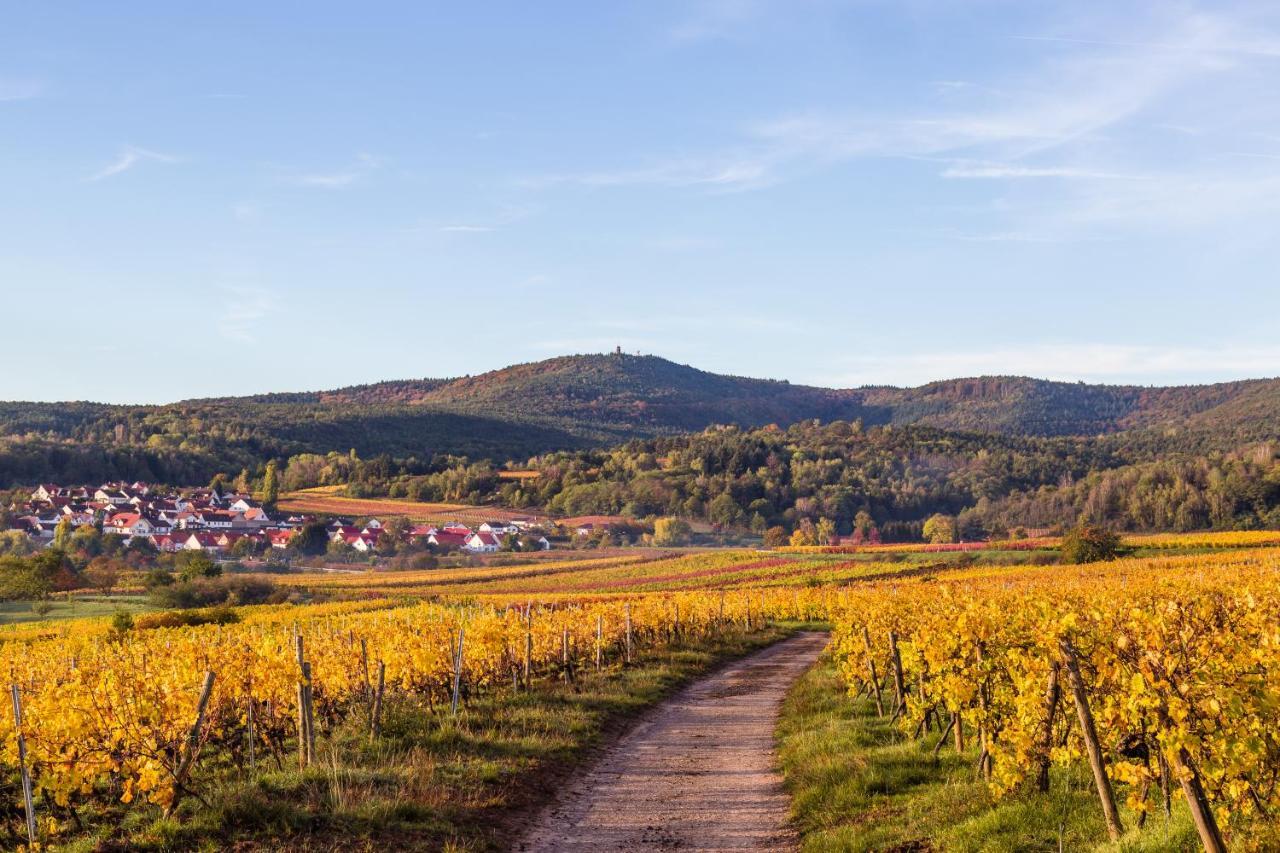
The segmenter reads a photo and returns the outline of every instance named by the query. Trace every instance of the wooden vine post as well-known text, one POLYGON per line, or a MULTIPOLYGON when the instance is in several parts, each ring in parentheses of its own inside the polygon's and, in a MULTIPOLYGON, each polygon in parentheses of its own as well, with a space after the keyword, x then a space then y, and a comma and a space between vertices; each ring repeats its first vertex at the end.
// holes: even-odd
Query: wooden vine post
POLYGON ((1090 709, 1076 651, 1067 639, 1063 638, 1059 642, 1063 665, 1067 673, 1099 799, 1101 803, 1110 839, 1114 841, 1121 837, 1123 830, 1110 781, 1107 775, 1102 750, 1098 739, 1095 722, 1090 709))
POLYGON ((11 693, 17 739, 18 758, 23 796, 28 840, 33 849, 37 843, 37 827, 33 799, 32 782, 27 763, 26 745, 23 730, 22 708, 19 685, 12 684, 11 693))
POLYGON ((898 646, 898 637, 896 631, 890 630, 888 635, 894 684, 896 706, 894 715, 895 717, 904 712, 906 699, 905 682, 900 652, 898 646))
POLYGON ((598 613, 596 623, 595 666, 598 672, 602 667, 603 649, 603 615, 598 613))
POLYGON ((299 679, 297 687, 299 749, 299 767, 303 769, 310 765, 313 758, 313 743, 312 726, 313 720, 310 704, 310 692, 311 670, 310 665, 305 659, 304 638, 298 633, 295 637, 295 656, 299 671, 299 679))
POLYGON ((633 645, 633 635, 631 605, 629 601, 625 606, 625 662, 630 665, 632 661, 633 645))
POLYGON ((864 643, 866 652, 870 681, 874 694, 878 716, 883 717, 885 713, 884 705, 868 627, 864 625, 863 630, 864 643))
POLYGON ((181 758, 174 774, 171 799, 164 812, 166 818, 172 816, 178 805, 184 785, 194 763, 199 747, 199 737, 215 680, 215 672, 206 671, 197 706, 196 717, 186 739, 181 758))
POLYGON ((377 737, 379 731, 385 684, 385 662, 379 661, 378 668, 377 683, 373 698, 370 716, 370 734, 371 738, 377 737))
POLYGON ((1060 683, 1060 662, 1053 659, 1050 663, 1049 677, 1044 700, 1044 721, 1038 743, 1038 766, 1036 780, 1037 791, 1048 792, 1050 785, 1050 753, 1053 742, 1053 729, 1061 692, 1060 683))
POLYGON ((462 672, 463 658, 464 628, 459 626, 456 646, 454 650, 451 704, 451 714, 456 717, 459 703, 462 672))

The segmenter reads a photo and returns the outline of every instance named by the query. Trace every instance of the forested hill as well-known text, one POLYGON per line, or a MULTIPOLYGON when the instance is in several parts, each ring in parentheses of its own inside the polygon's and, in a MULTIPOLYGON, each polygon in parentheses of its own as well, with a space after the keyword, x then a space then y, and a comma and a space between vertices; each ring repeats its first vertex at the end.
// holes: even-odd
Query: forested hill
POLYGON ((364 458, 381 454, 423 460, 443 453, 505 461, 547 451, 611 445, 629 439, 699 430, 711 424, 785 425, 813 419, 859 421, 868 426, 918 424, 944 430, 1026 437, 1091 436, 1124 432, 1154 456, 1173 448, 1202 452, 1280 436, 1280 380, 1252 380, 1214 385, 1162 388, 1090 385, 1008 377, 949 380, 914 388, 833 389, 715 374, 655 357, 620 355, 566 356, 461 378, 396 381, 333 390, 187 401, 159 406, 124 406, 87 403, 0 403, 0 485, 48 480, 89 481, 120 477, 181 483, 206 481, 212 473, 259 467, 267 458, 354 449, 364 458))

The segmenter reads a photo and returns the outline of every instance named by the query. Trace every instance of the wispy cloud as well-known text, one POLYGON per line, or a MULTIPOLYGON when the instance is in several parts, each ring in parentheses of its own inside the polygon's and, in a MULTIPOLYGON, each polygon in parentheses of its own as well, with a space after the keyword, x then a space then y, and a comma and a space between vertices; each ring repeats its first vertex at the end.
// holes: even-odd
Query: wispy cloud
POLYGON ((114 161, 99 171, 89 176, 86 180, 93 181, 99 181, 119 175, 130 170, 142 162, 177 163, 178 157, 135 146, 125 146, 114 161))
POLYGON ((1056 166, 1033 166, 1004 163, 967 163, 961 162, 948 167, 940 173, 944 178, 977 179, 1042 178, 1065 178, 1139 180, 1143 176, 1129 175, 1079 168, 1056 166))
POLYGON ((373 155, 362 153, 357 156, 351 165, 334 171, 298 173, 285 178, 286 182, 299 187, 325 189, 331 190, 348 188, 362 181, 371 173, 381 167, 383 160, 373 155))
POLYGON ((489 226, 460 224, 441 226, 438 230, 443 233, 461 233, 465 234, 476 233, 487 233, 491 232, 495 229, 489 226))
POLYGON ((668 160, 637 168, 543 175, 527 179, 522 182, 526 187, 539 188, 561 185, 573 185, 600 188, 652 185, 668 187, 689 187, 723 191, 756 188, 772 181, 772 172, 775 156, 767 151, 718 154, 706 157, 668 160))
POLYGON ((278 301, 273 292, 263 287, 243 285, 225 285, 221 288, 224 296, 220 303, 221 312, 216 321, 216 328, 219 335, 228 340, 243 343, 251 343, 256 340, 258 328, 264 320, 271 316, 278 301))
POLYGON ((686 17, 673 26, 669 32, 670 40, 676 43, 692 43, 740 37, 747 27, 759 19, 768 5, 764 0, 696 0, 686 17))

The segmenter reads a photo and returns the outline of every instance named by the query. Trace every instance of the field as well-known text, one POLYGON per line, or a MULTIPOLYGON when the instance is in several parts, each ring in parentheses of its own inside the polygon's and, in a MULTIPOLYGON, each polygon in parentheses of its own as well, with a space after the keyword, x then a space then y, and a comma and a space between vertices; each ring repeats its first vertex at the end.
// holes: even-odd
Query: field
MULTIPOLYGON (((497 566, 417 571, 315 572, 271 576, 311 603, 240 607, 234 624, 115 632, 108 614, 91 611, 3 628, 0 659, 24 702, 22 728, 39 835, 49 847, 157 849, 221 846, 306 848, 321 833, 347 838, 340 846, 500 847, 500 829, 536 804, 541 788, 580 761, 602 734, 713 662, 782 637, 787 627, 827 619, 834 629, 829 658, 795 688, 779 733, 798 820, 814 850, 927 842, 931 849, 982 849, 982 838, 1023 850, 1030 832, 1055 834, 1072 850, 1105 843, 1109 821, 1092 785, 1089 741, 1077 725, 1069 666, 1077 672, 1114 796, 1115 829, 1132 849, 1182 849, 1196 838, 1182 784, 1191 778, 1231 849, 1260 849, 1274 840, 1263 817, 1280 808, 1280 742, 1276 740, 1280 660, 1280 553, 1228 540, 1212 553, 1173 553, 1084 566, 996 565, 957 555, 899 557, 736 550, 669 552, 652 549, 497 566), (966 741, 957 751, 943 733, 956 718, 966 741), (881 815, 898 830, 885 834, 861 815, 881 815), (1053 713, 1046 712, 1046 687, 1058 679, 1053 713), (1030 820, 1050 808, 1060 821, 1030 820)), ((12 783, 21 769, 13 717, 0 714, 1 760, 12 783)), ((26 839, 19 799, 0 829, 12 847, 26 839)))
POLYGON ((319 514, 356 518, 377 517, 381 519, 392 517, 404 517, 417 522, 441 524, 451 521, 457 521, 470 525, 477 525, 486 521, 506 521, 515 518, 536 518, 534 511, 522 511, 493 507, 480 507, 461 504, 425 503, 405 500, 352 498, 341 494, 342 486, 326 486, 292 492, 282 496, 277 504, 280 509, 289 512, 319 514))

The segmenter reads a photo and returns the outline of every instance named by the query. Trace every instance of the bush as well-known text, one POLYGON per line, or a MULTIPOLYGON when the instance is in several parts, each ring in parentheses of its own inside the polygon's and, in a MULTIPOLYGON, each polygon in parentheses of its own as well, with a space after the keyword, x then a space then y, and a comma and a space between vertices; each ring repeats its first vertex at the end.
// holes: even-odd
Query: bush
POLYGON ((225 606, 197 610, 175 611, 143 615, 132 621, 132 626, 140 630, 202 625, 209 624, 221 625, 239 622, 241 618, 232 608, 225 606))
POLYGON ((152 603, 161 608, 181 610, 219 605, 243 605, 267 603, 277 603, 284 600, 284 596, 274 583, 268 580, 248 577, 233 577, 216 579, 201 579, 174 584, 170 586, 153 588, 151 594, 152 603))
POLYGON ((1081 525, 1067 532, 1064 537, 1060 548, 1063 562, 1075 564, 1114 560, 1122 554, 1120 535, 1103 528, 1092 525, 1081 525))

